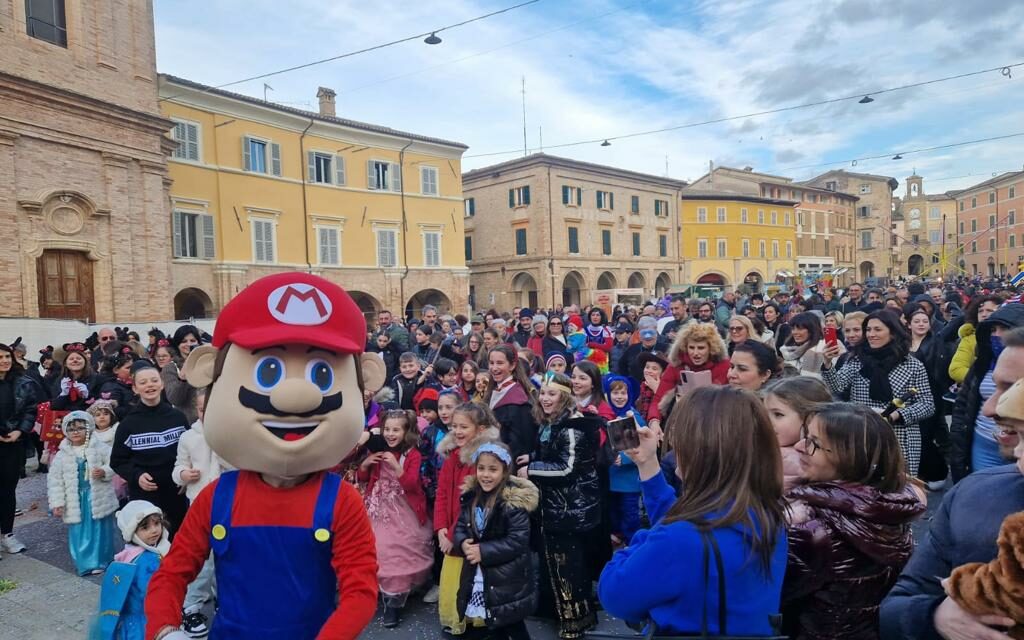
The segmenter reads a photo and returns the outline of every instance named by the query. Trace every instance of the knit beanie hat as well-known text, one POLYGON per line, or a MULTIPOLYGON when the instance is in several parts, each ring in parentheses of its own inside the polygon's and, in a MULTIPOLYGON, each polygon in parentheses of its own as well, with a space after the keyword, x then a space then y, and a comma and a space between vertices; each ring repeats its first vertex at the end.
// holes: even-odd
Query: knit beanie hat
POLYGON ((560 360, 562 363, 567 365, 567 361, 566 357, 562 354, 558 353, 552 353, 547 359, 545 363, 545 370, 549 369, 552 363, 560 360))
POLYGON ((581 316, 577 314, 572 314, 567 319, 567 324, 571 324, 575 326, 577 330, 582 330, 585 326, 581 316))
POLYGON ((87 413, 91 416, 95 417, 101 410, 105 410, 111 413, 112 417, 117 415, 115 410, 118 404, 116 400, 102 398, 94 401, 92 405, 87 409, 87 413))
POLYGON ((1000 417, 1024 421, 1024 378, 1014 383, 999 399, 997 403, 996 413, 1000 417))
POLYGON ((68 428, 73 422, 82 421, 86 423, 86 428, 87 434, 91 434, 95 427, 95 422, 92 415, 83 410, 75 410, 64 416, 61 427, 64 434, 66 437, 68 428))
POLYGON ((532 323, 535 327, 538 324, 542 324, 546 325, 548 322, 548 317, 542 314, 537 314, 532 317, 532 323))
POLYGON ((150 502, 143 500, 131 500, 116 515, 117 524, 123 539, 127 543, 131 543, 149 547, 137 541, 136 531, 143 520, 152 515, 163 515, 161 510, 150 502))

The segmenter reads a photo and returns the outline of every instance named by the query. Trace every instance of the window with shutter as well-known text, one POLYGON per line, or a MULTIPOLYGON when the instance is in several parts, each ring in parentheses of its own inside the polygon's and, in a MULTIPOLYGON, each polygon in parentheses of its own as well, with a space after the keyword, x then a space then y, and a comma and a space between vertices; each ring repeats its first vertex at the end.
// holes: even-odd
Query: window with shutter
POLYGON ((632 256, 640 256, 641 248, 641 240, 639 232, 632 232, 632 256))
POLYGON ((282 176, 281 152, 279 143, 270 143, 271 155, 271 160, 272 174, 276 176, 282 176))
POLYGON ((662 233, 659 237, 659 257, 667 257, 667 236, 662 233))
POLYGON ((399 192, 402 190, 402 184, 401 167, 396 163, 389 163, 389 170, 391 181, 390 188, 392 191, 399 192))
POLYGON ((577 227, 568 227, 568 252, 571 254, 579 254, 579 236, 577 227))
POLYGON ((612 255, 611 231, 607 229, 602 229, 601 233, 602 237, 602 251, 603 255, 612 255))
POLYGON ((565 206, 570 204, 570 187, 563 184, 562 189, 562 202, 565 206))
POLYGON ((273 222, 269 220, 251 219, 253 235, 254 251, 254 261, 261 263, 273 263, 275 259, 273 222))
POLYGON ((243 166, 243 170, 248 171, 252 171, 252 163, 250 143, 250 138, 243 135, 242 140, 243 166))
POLYGON ((465 244, 465 260, 470 262, 473 258, 473 253, 472 240, 471 236, 466 236, 464 240, 465 244))
POLYGON ((435 267, 440 266, 440 234, 436 232, 426 232, 424 235, 424 265, 428 267, 435 267))
POLYGON ((201 257, 204 259, 211 260, 215 258, 214 217, 208 214, 204 214, 199 216, 201 223, 202 230, 201 257))
POLYGON ((475 198, 466 198, 464 201, 464 211, 465 217, 471 217, 475 216, 475 198))
POLYGON ((516 204, 515 197, 515 189, 509 189, 508 194, 508 202, 509 208, 514 208, 516 204))
POLYGON ((420 167, 421 187, 421 194, 435 196, 439 195, 438 176, 438 170, 433 167, 420 167))
MULTIPOLYGON (((639 196, 633 195, 631 198, 631 214, 640 214, 640 200, 639 196)), ((658 201, 656 201, 656 216, 657 214, 657 205, 658 201)))
POLYGON ((384 229, 377 232, 378 250, 378 265, 381 267, 393 267, 397 266, 396 244, 396 231, 384 229))
POLYGON ((742 242, 742 257, 748 258, 750 253, 750 241, 745 239, 742 242))
POLYGON ((172 214, 173 238, 173 251, 174 257, 183 257, 183 245, 182 230, 183 226, 182 221, 183 216, 182 212, 174 211, 172 214))
POLYGON ((703 258, 708 257, 708 241, 705 239, 699 239, 698 242, 698 257, 703 258))
POLYGON ((342 186, 346 184, 346 175, 344 158, 339 155, 334 155, 335 177, 335 185, 342 186))
POLYGON ((526 205, 530 205, 530 186, 525 186, 521 188, 523 193, 522 198, 522 204, 526 205))
POLYGON ((526 229, 515 229, 515 239, 516 255, 526 255, 527 251, 527 242, 526 229))

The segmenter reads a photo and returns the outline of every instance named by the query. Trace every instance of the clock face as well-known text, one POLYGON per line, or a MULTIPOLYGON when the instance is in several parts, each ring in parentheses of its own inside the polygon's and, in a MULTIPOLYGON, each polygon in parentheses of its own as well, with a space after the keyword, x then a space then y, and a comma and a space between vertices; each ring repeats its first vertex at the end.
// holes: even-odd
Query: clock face
POLYGON ((910 218, 913 219, 919 219, 921 215, 920 209, 915 208, 910 210, 910 218))
POLYGON ((908 225, 911 230, 919 229, 922 223, 918 220, 912 220, 908 225))

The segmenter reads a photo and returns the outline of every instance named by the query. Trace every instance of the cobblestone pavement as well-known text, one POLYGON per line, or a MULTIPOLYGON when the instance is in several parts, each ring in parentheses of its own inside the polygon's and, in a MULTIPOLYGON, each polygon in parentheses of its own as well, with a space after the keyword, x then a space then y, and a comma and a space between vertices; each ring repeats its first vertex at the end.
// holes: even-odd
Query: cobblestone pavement
MULTIPOLYGON (((0 595, 0 640, 43 640, 84 638, 98 599, 101 576, 82 578, 76 575, 67 547, 66 529, 59 519, 47 516, 46 497, 46 475, 34 473, 34 462, 30 461, 29 476, 18 484, 18 506, 25 512, 15 522, 15 533, 28 548, 27 552, 13 556, 5 554, 0 564, 0 579, 13 581, 17 587, 0 595)), ((445 637, 438 628, 436 606, 423 604, 418 597, 411 597, 401 624, 397 629, 383 629, 379 615, 361 637, 368 640, 425 640, 445 637)), ((556 627, 549 621, 530 619, 527 624, 534 640, 552 640, 557 638, 556 627)), ((922 540, 932 513, 941 501, 941 494, 935 492, 930 496, 929 513, 914 526, 917 539, 922 540)), ((630 633, 622 623, 602 615, 599 630, 630 633)))

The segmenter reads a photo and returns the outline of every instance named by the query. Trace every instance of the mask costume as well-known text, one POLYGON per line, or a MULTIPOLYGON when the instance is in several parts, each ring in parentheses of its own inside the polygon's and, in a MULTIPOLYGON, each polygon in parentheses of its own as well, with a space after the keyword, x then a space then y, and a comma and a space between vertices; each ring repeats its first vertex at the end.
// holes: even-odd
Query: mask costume
POLYGON ((365 424, 361 389, 381 387, 385 376, 384 364, 375 354, 363 354, 366 330, 362 313, 344 289, 318 276, 300 273, 282 273, 258 279, 229 302, 219 316, 211 345, 194 348, 182 369, 189 383, 198 388, 209 386, 203 432, 212 451, 239 470, 225 473, 196 497, 170 551, 150 583, 146 600, 147 638, 181 638, 181 607, 188 584, 196 577, 212 549, 215 560, 219 607, 208 636, 213 640, 228 638, 355 639, 375 615, 377 596, 377 566, 374 536, 357 489, 327 471, 354 448, 365 424))

